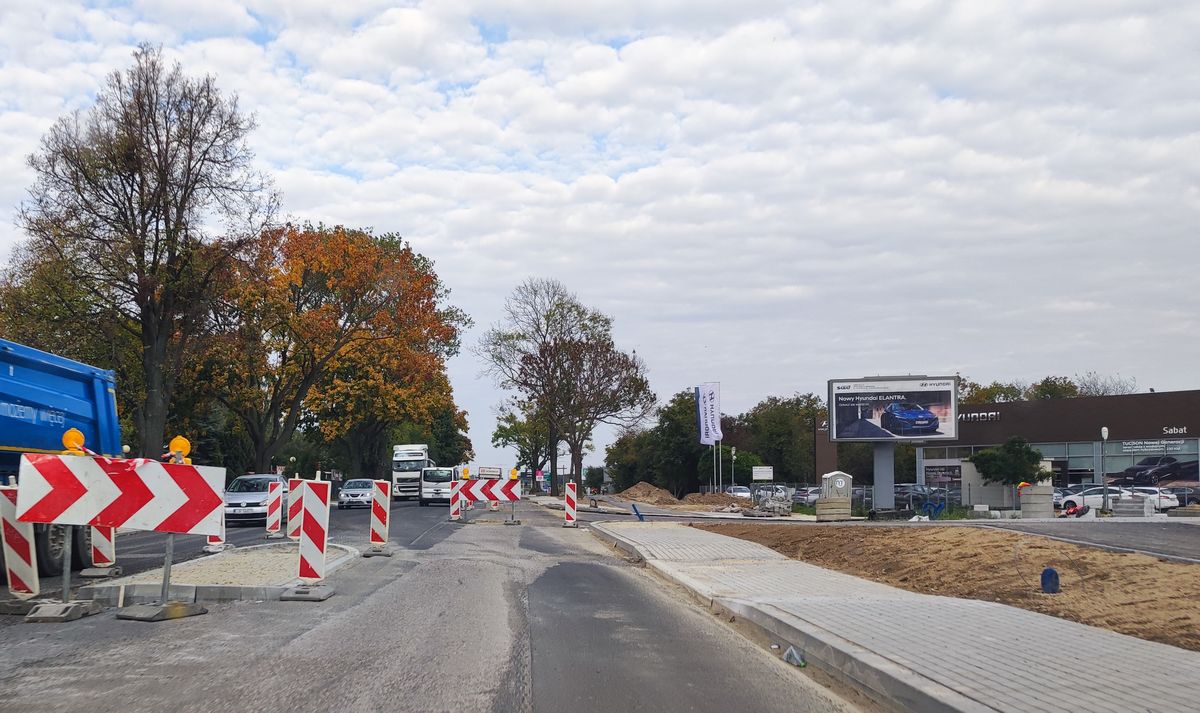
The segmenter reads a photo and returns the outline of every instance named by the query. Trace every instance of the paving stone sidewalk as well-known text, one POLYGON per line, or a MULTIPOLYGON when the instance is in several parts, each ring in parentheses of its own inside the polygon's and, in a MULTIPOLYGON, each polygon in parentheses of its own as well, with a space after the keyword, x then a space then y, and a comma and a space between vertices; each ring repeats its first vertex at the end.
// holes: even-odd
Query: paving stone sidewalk
POLYGON ((996 603, 918 594, 789 559, 761 545, 674 523, 593 523, 596 534, 638 554, 653 568, 709 605, 731 611, 799 649, 808 661, 894 708, 927 711, 1037 711, 1156 712, 1200 710, 1200 654, 996 603))

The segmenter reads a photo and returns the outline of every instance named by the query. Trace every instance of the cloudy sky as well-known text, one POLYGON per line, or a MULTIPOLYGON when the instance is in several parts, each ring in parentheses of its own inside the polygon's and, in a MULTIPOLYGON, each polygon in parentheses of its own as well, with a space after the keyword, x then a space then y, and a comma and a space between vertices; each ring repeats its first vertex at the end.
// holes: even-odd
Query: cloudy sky
MULTIPOLYGON (((477 325, 467 342, 499 318, 499 304, 519 281, 530 275, 556 277, 615 319, 618 342, 643 354, 660 397, 709 379, 722 382, 725 412, 740 413, 765 396, 823 390, 827 378, 882 374, 959 372, 984 381, 1097 371, 1136 377, 1141 388, 1180 389, 1199 387, 1200 135, 1200 4, 1168 1, 1066 0, 1003 2, 785 2, 777 0, 497 0, 400 3, 311 0, 170 0, 73 4, 41 0, 7 0, 0 11, 0 262, 21 237, 11 219, 33 178, 23 162, 56 117, 88 105, 107 72, 126 66, 137 42, 159 43, 191 73, 210 72, 258 118, 252 144, 262 165, 274 174, 290 216, 400 232, 429 257, 477 325)), ((508 465, 512 457, 489 447, 497 393, 467 352, 451 363, 451 377, 482 464, 508 465)))

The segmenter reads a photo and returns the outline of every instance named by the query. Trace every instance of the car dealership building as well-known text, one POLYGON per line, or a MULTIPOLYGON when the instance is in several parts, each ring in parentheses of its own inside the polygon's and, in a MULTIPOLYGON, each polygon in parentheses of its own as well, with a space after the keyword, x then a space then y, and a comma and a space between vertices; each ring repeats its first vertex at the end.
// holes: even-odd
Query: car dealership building
POLYGON ((1177 481, 1197 482, 1200 453, 1200 390, 1015 402, 985 405, 960 405, 958 416, 958 439, 923 445, 916 450, 916 473, 918 481, 934 484, 960 480, 964 459, 979 450, 1001 444, 1013 436, 1023 437, 1049 461, 1056 487, 1081 482, 1101 482, 1101 473, 1112 479, 1140 474, 1139 483, 1167 485, 1177 481), (1107 442, 1101 436, 1101 428, 1108 428, 1107 442))
MULTIPOLYGON (((1159 485, 1197 484, 1200 453, 1200 390, 1182 391, 959 406, 957 439, 916 442, 916 478, 919 483, 952 485, 961 481, 965 464, 968 471, 974 469, 964 460, 979 450, 1001 444, 1018 435, 1040 451, 1054 473, 1056 487, 1081 482, 1101 482, 1100 474, 1106 474, 1110 480, 1140 473, 1139 483, 1157 479, 1159 485), (1108 428, 1108 442, 1101 438, 1101 428, 1108 428)), ((818 438, 818 467, 822 473, 837 469, 836 443, 830 443, 826 432, 818 438)))

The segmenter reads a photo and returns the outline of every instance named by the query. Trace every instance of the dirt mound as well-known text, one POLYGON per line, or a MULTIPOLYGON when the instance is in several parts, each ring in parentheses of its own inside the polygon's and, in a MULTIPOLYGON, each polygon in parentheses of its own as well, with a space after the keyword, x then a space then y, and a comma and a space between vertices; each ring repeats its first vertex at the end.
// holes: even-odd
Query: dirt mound
POLYGON ((666 490, 642 481, 618 494, 622 498, 629 500, 655 505, 673 505, 681 502, 666 490))
POLYGON ((747 499, 721 493, 693 493, 685 496, 682 501, 685 504, 724 506, 732 505, 745 506, 751 504, 747 499))
POLYGON ((1200 565, 1165 561, 1148 555, 1120 553, 1060 542, 1035 535, 964 526, 883 527, 803 526, 735 523, 693 525, 698 528, 757 542, 792 558, 916 592, 946 596, 995 601, 1195 651, 1200 650, 1200 565), (1060 570, 1062 593, 1050 596, 1039 593, 1039 573, 1048 566, 1060 570))

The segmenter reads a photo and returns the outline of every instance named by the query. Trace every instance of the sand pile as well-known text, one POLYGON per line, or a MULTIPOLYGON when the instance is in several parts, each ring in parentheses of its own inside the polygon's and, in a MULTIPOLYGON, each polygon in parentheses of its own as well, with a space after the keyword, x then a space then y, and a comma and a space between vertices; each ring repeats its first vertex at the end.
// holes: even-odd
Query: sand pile
POLYGON ((736 497, 731 495, 720 493, 693 493, 685 496, 682 501, 685 504, 720 506, 727 506, 732 505, 743 506, 749 506, 751 503, 749 499, 736 497))
POLYGON ((681 503, 670 492, 642 481, 618 494, 622 498, 629 500, 655 505, 673 505, 681 503))

